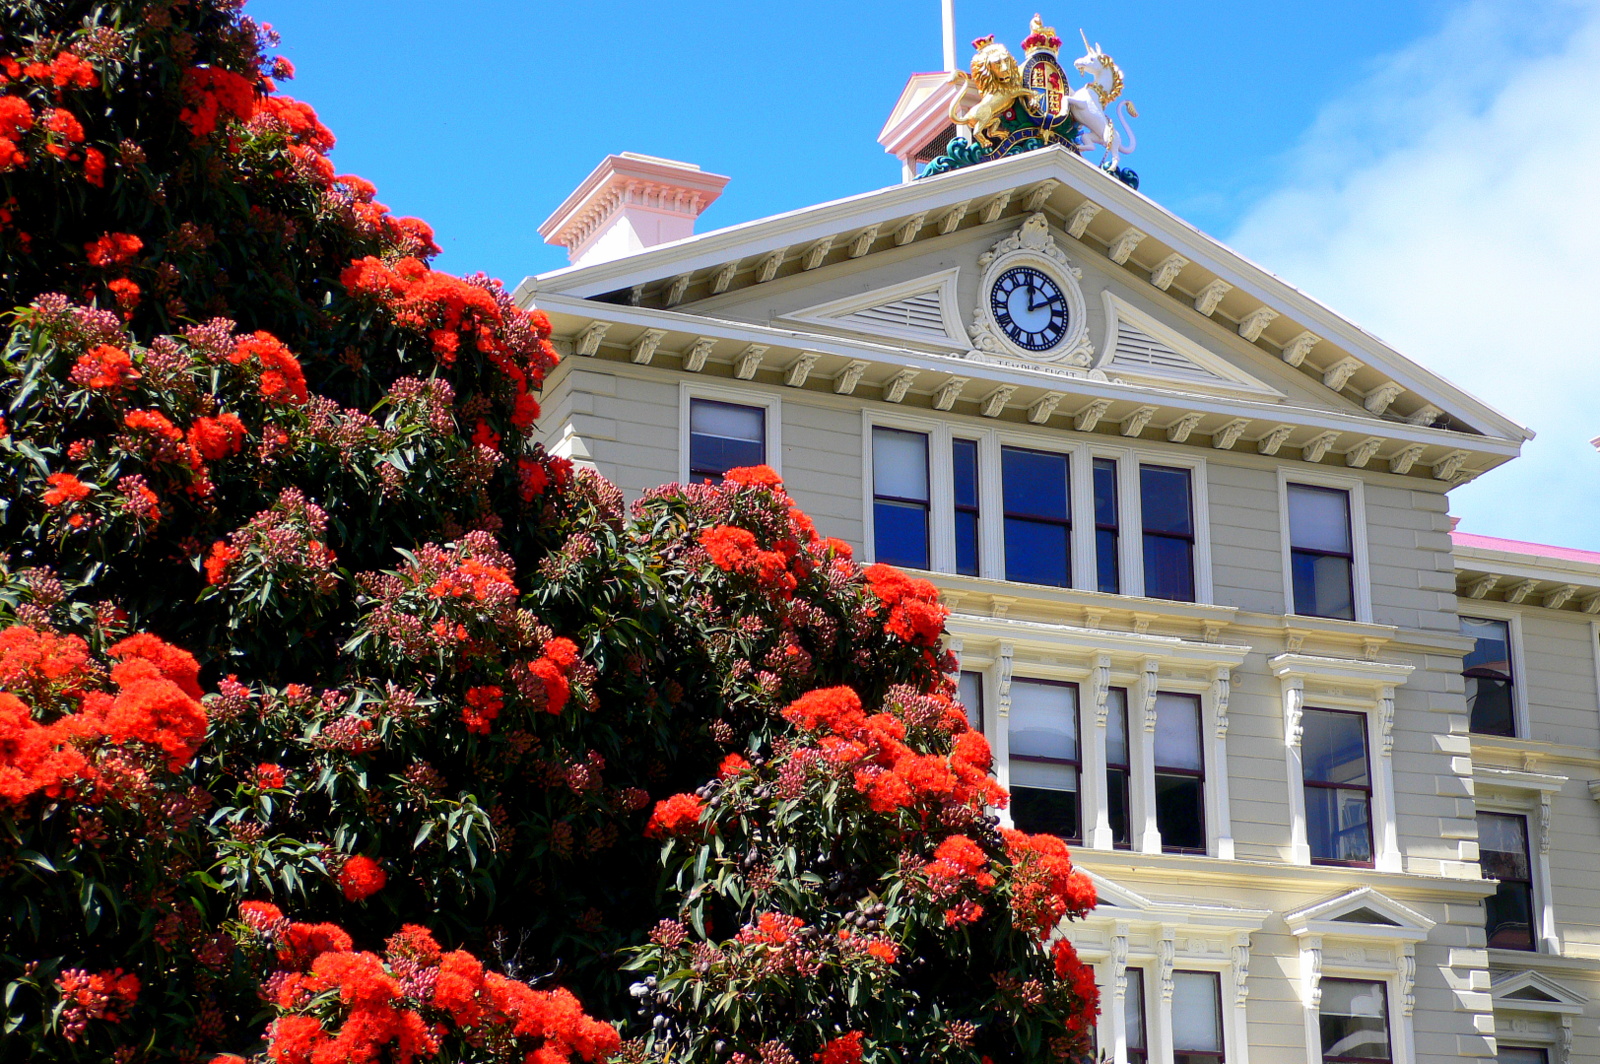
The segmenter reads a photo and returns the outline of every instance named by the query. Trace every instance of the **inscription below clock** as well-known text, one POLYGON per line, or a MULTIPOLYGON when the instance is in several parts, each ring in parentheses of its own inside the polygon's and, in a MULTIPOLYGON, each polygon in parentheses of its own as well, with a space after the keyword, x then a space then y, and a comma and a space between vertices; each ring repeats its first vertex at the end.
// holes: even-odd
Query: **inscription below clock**
POLYGON ((1061 342, 1068 330, 1069 318, 1066 298, 1059 284, 1043 271, 1029 266, 1018 266, 1004 271, 992 284, 990 295, 990 310, 998 327, 1011 342, 1029 351, 1047 351, 1061 342))

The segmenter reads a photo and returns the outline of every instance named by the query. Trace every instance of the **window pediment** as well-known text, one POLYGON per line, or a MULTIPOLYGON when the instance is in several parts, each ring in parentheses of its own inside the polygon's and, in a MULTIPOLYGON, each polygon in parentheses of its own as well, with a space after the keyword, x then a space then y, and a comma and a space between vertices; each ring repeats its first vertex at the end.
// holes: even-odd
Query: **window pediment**
POLYGON ((1414 943, 1425 940, 1436 921, 1384 895, 1371 887, 1363 887, 1284 914, 1284 919, 1292 934, 1301 939, 1316 936, 1341 939, 1402 941, 1414 943))
POLYGON ((1496 1011, 1515 1011, 1562 1015, 1580 1015, 1589 1003, 1589 998, 1542 973, 1531 971, 1503 971, 1491 974, 1491 993, 1496 1011))

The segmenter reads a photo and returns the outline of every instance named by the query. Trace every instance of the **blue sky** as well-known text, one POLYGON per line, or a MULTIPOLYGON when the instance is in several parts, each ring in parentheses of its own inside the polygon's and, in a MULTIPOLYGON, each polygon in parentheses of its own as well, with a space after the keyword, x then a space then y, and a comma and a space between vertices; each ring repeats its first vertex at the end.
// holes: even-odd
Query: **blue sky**
MULTIPOLYGON (((1600 208, 1592 191, 1600 163, 1600 0, 1417 0, 1413 2, 1131 2, 1038 8, 1067 37, 1081 26, 1121 63, 1140 113, 1136 167, 1146 193, 1541 433, 1519 462, 1453 494, 1466 530, 1600 550, 1600 461, 1586 440, 1600 433, 1595 366, 1600 350, 1600 208)), ((899 169, 874 140, 908 73, 941 66, 939 1, 767 3, 565 3, 255 0, 248 10, 280 31, 300 75, 284 90, 311 103, 339 138, 335 164, 373 180, 393 210, 426 218, 439 232, 440 268, 517 279, 565 263, 564 251, 543 245, 534 229, 605 153, 629 150, 687 160, 734 179, 701 222, 701 231, 896 183, 899 169)), ((971 38, 992 32, 1016 49, 1035 7, 989 0, 956 0, 959 55, 965 63, 971 38)))

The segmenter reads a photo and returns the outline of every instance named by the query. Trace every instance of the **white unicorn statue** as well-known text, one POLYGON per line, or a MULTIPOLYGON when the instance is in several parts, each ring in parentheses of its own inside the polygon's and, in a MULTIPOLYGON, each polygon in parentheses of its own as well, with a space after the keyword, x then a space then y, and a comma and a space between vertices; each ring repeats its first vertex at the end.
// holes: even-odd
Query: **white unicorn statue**
POLYGON ((1088 83, 1070 93, 1066 101, 1071 115, 1083 129, 1083 139, 1079 143, 1079 148, 1090 148, 1099 144, 1103 149, 1102 166, 1113 171, 1121 169, 1120 157, 1132 153, 1136 147, 1136 139, 1128 119, 1139 115, 1135 106, 1126 99, 1120 101, 1123 128, 1126 132, 1126 144, 1116 122, 1116 104, 1124 88, 1123 74, 1112 58, 1103 52, 1098 44, 1090 45, 1084 32, 1080 30, 1087 53, 1074 62, 1075 70, 1090 78, 1088 83))

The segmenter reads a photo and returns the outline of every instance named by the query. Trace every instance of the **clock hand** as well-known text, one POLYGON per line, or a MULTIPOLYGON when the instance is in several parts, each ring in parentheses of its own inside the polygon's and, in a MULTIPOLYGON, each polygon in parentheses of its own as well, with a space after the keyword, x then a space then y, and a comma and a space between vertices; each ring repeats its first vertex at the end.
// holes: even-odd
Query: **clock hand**
POLYGON ((1042 302, 1038 303, 1034 303, 1032 297, 1032 291, 1030 288, 1029 305, 1028 309, 1031 311, 1040 309, 1054 305, 1060 297, 1058 295, 1049 297, 1042 302))

